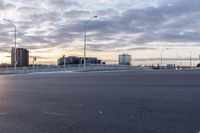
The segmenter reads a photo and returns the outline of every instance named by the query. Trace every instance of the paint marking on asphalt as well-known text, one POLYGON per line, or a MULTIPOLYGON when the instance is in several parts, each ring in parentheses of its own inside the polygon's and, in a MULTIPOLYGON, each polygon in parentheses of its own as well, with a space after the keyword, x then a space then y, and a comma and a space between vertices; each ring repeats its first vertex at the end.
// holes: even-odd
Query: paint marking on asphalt
POLYGON ((3 116, 7 113, 0 113, 0 116, 3 116))
POLYGON ((64 114, 52 112, 44 111, 41 112, 44 114, 45 114, 57 116, 63 116, 64 114))

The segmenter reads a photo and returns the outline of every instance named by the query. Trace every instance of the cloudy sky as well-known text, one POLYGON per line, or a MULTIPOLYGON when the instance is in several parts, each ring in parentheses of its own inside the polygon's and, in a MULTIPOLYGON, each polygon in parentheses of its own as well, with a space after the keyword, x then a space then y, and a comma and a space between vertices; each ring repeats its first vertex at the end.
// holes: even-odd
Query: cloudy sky
MULTIPOLYGON (((29 48, 31 56, 38 56, 38 63, 55 63, 57 58, 63 55, 71 56, 72 55, 83 56, 83 27, 85 22, 93 16, 96 15, 99 17, 92 20, 87 26, 87 55, 92 57, 96 56, 106 61, 116 61, 118 57, 118 54, 125 53, 131 54, 133 58, 148 59, 155 59, 160 57, 161 49, 163 52, 163 56, 167 58, 185 59, 189 58, 189 52, 192 51, 192 58, 198 58, 200 51, 200 0, 115 0, 41 0, 0 0, 0 48, 6 50, 10 50, 13 45, 13 28, 6 22, 1 19, 10 19, 17 27, 17 47, 29 48)), ((9 63, 9 53, 1 52, 0 55, 0 63, 7 62, 9 63)), ((155 61, 149 63, 159 63, 155 61)))

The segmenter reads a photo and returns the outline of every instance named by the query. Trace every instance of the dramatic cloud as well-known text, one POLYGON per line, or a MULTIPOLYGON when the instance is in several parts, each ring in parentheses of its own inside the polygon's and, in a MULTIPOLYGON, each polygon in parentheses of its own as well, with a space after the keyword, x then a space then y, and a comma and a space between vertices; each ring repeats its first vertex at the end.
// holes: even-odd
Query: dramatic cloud
POLYGON ((80 7, 80 3, 79 5, 77 2, 65 0, 54 0, 56 1, 50 0, 45 0, 48 2, 46 2, 48 6, 49 7, 53 7, 59 9, 64 9, 72 7, 80 7))
MULTIPOLYGON (((94 15, 98 15, 98 17, 87 24, 87 41, 88 45, 87 49, 93 52, 98 51, 98 52, 111 51, 118 54, 121 48, 122 51, 132 51, 146 50, 156 51, 160 48, 155 48, 155 43, 159 43, 160 47, 174 46, 175 48, 177 45, 184 46, 192 46, 200 44, 200 18, 200 1, 196 0, 151 0, 153 1, 146 0, 142 1, 138 0, 124 0, 123 2, 119 0, 99 0, 95 1, 89 0, 80 1, 76 0, 46 0, 42 1, 36 0, 0 0, 0 11, 1 19, 5 18, 11 20, 17 27, 18 47, 25 47, 36 51, 42 49, 57 49, 64 52, 67 49, 73 49, 73 53, 80 53, 83 47, 83 27, 85 22, 94 15)), ((0 20, 0 47, 7 49, 13 45, 13 29, 7 22, 0 20)))

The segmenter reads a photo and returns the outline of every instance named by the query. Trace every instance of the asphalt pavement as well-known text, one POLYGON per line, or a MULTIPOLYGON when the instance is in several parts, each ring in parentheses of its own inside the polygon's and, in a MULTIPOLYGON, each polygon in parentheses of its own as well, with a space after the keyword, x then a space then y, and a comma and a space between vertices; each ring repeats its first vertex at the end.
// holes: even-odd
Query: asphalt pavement
POLYGON ((73 73, 35 74, 0 76, 0 133, 199 133, 200 129, 200 70, 187 71, 143 71, 101 72, 73 73))

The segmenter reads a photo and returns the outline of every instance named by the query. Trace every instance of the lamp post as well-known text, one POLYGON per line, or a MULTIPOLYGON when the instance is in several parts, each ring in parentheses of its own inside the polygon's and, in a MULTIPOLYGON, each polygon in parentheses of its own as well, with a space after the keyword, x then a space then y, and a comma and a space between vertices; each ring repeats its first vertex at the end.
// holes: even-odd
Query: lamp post
POLYGON ((66 71, 66 62, 65 55, 63 55, 63 58, 64 62, 63 60, 64 64, 64 71, 66 71))
POLYGON ((189 52, 190 56, 190 68, 192 68, 192 51, 189 52))
POLYGON ((37 59, 37 57, 33 57, 33 72, 35 71, 35 67, 34 69, 35 63, 34 63, 37 59))
POLYGON ((161 68, 163 64, 163 52, 164 50, 168 50, 170 48, 164 48, 166 49, 161 49, 161 68))
POLYGON ((15 37, 14 46, 14 69, 16 70, 17 61, 16 60, 16 32, 17 30, 16 25, 14 25, 11 21, 7 19, 3 19, 3 20, 8 22, 13 28, 14 26, 14 32, 15 34, 14 39, 15 37))
POLYGON ((161 50, 161 58, 160 67, 162 67, 162 63, 163 57, 162 58, 163 54, 163 50, 161 50))
POLYGON ((86 66, 86 41, 87 37, 86 39, 87 36, 86 31, 87 29, 86 28, 87 24, 93 19, 98 17, 96 16, 91 17, 88 21, 87 20, 84 24, 84 70, 86 66))

